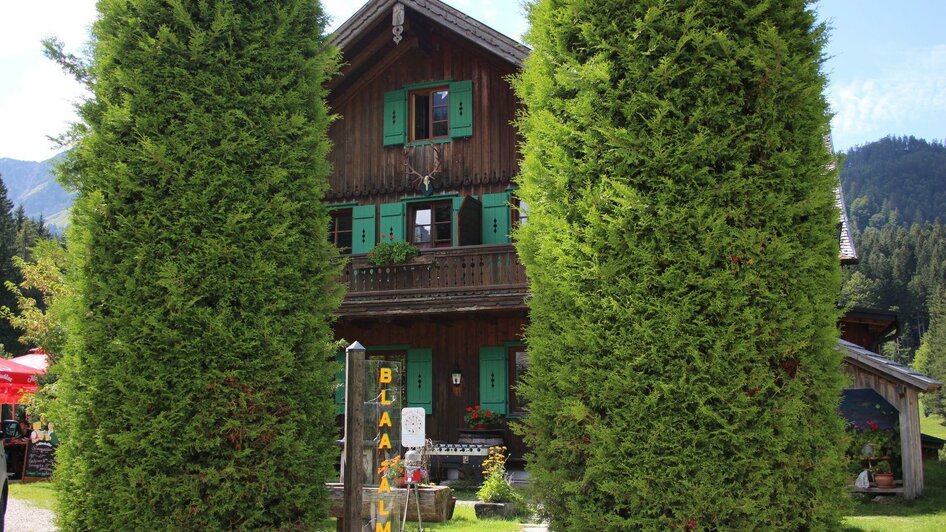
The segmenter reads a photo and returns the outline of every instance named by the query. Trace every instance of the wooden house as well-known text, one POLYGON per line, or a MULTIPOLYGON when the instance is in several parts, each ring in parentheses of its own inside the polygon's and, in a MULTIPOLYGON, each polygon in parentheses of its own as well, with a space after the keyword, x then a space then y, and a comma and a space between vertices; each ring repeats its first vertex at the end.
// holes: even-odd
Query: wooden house
MULTIPOLYGON (((367 349, 367 357, 402 361, 406 370, 406 406, 423 407, 427 412, 427 433, 435 440, 456 441, 466 407, 474 405, 514 418, 523 411, 514 391, 517 378, 527 364, 521 336, 526 320, 527 280, 509 236, 511 227, 527 221, 527 209, 517 203, 512 178, 518 171, 517 133, 512 124, 518 105, 508 78, 520 69, 528 48, 437 0, 371 0, 339 28, 330 39, 342 51, 344 67, 330 83, 329 105, 338 118, 329 131, 333 146, 330 158, 334 168, 327 197, 332 212, 331 239, 351 256, 342 278, 348 289, 335 328, 337 338, 360 341, 367 349), (407 241, 420 249, 420 256, 402 265, 374 266, 367 255, 378 242, 407 241)), ((514 456, 522 457, 522 445, 507 432, 514 456)), ((344 402, 344 392, 340 390, 336 400, 344 402)))
MULTIPOLYGON (((330 38, 343 54, 344 67, 330 83, 329 105, 338 118, 331 128, 333 173, 327 198, 332 210, 331 240, 351 256, 342 276, 347 289, 335 329, 336 337, 363 343, 371 357, 404 362, 407 406, 423 407, 427 413, 427 431, 431 439, 456 442, 467 406, 477 405, 514 419, 525 412, 514 385, 529 365, 521 335, 527 322, 527 280, 508 233, 517 224, 527 223, 529 209, 517 200, 512 179, 518 170, 517 132, 513 125, 518 104, 508 79, 520 69, 529 49, 438 0, 371 0, 344 23, 330 38), (404 264, 376 267, 367 255, 378 242, 408 242, 421 249, 419 256, 404 264)), ((904 452, 904 494, 911 497, 923 492, 922 468, 914 463, 920 451, 916 393, 938 388, 939 384, 869 352, 894 333, 896 319, 881 311, 854 309, 841 322, 846 371, 852 375, 851 388, 872 388, 899 409, 904 452)), ((850 265, 858 260, 838 188, 840 261, 850 265)), ((505 435, 514 459, 524 456, 522 441, 507 431, 505 435)), ((345 391, 340 389, 336 398, 341 412, 345 391)))

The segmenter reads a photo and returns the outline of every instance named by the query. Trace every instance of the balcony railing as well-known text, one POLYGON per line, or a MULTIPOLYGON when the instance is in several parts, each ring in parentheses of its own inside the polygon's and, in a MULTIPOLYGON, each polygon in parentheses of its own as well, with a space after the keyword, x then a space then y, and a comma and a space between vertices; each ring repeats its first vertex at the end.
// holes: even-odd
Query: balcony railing
POLYGON ((524 270, 512 245, 485 245, 423 251, 409 263, 387 266, 370 265, 365 256, 353 256, 343 271, 342 280, 347 286, 347 293, 341 309, 341 314, 359 314, 366 311, 366 305, 389 305, 383 309, 375 308, 371 313, 394 314, 427 310, 445 311, 482 306, 522 307, 527 290, 527 282, 524 270))

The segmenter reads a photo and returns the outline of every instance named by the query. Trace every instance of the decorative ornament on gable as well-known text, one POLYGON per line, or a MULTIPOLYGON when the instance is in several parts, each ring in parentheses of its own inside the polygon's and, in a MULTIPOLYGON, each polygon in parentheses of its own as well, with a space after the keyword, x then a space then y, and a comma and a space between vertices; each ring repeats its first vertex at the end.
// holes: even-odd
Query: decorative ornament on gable
POLYGON ((393 40, 397 46, 402 39, 404 20, 404 5, 400 3, 396 3, 393 7, 392 18, 392 32, 394 36, 393 40))
POLYGON ((403 152, 405 171, 408 176, 414 176, 414 185, 418 187, 421 193, 428 197, 433 194, 433 185, 432 181, 436 179, 437 175, 442 173, 443 167, 443 144, 430 145, 430 149, 434 155, 434 169, 425 175, 421 174, 414 169, 411 163, 411 158, 414 152, 414 146, 404 148, 403 152))

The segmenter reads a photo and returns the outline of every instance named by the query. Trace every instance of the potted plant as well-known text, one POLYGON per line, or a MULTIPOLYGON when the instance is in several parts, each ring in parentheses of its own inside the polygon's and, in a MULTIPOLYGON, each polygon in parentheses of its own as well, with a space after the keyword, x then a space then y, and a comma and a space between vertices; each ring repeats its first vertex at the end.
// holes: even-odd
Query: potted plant
POLYGON ((477 492, 477 496, 480 501, 474 505, 475 514, 477 518, 506 517, 514 515, 518 512, 518 508, 522 501, 522 496, 512 488, 506 477, 505 463, 507 459, 505 446, 495 446, 489 448, 489 453, 482 465, 482 471, 484 478, 483 483, 477 492))
POLYGON ((405 471, 405 467, 400 455, 396 455, 389 459, 382 461, 377 473, 386 478, 391 486, 402 487, 406 486, 405 471))
POLYGON ((472 406, 467 406, 464 418, 465 423, 471 428, 478 429, 488 429, 501 427, 503 422, 503 416, 490 410, 483 410, 479 404, 472 406))
POLYGON ((367 255, 368 261, 372 264, 379 266, 383 266, 406 263, 420 254, 418 248, 407 242, 401 241, 385 240, 387 235, 382 235, 381 240, 367 255))
POLYGON ((873 474, 874 480, 878 488, 889 488, 893 487, 894 476, 891 470, 889 462, 885 460, 881 460, 873 467, 873 474))

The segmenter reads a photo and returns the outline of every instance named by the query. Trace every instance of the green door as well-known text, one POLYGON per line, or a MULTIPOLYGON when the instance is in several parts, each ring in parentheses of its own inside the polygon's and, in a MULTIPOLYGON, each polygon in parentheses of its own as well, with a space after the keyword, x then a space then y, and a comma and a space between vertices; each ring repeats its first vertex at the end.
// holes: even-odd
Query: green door
POLYGON ((427 415, 432 415, 432 350, 428 348, 415 348, 407 350, 407 378, 405 382, 407 403, 408 407, 423 407, 427 415))
POLYGON ((482 409, 499 413, 504 415, 508 414, 508 375, 507 352, 506 348, 501 346, 480 347, 480 405, 482 409))

